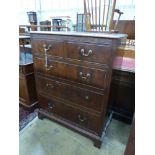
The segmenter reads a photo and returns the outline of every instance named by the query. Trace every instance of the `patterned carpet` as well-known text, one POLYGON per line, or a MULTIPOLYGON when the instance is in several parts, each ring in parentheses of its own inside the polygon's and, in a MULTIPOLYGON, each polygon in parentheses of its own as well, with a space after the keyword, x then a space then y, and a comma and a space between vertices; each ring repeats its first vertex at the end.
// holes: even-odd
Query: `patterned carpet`
POLYGON ((19 131, 20 131, 31 121, 37 116, 38 110, 39 109, 36 109, 32 112, 29 111, 24 109, 23 107, 19 107, 19 131))

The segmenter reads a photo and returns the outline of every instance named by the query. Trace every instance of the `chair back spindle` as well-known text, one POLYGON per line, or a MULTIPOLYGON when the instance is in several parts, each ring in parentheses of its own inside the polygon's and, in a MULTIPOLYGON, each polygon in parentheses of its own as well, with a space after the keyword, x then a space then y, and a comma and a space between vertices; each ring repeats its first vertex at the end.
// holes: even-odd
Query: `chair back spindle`
POLYGON ((116 0, 83 0, 84 4, 84 11, 85 19, 86 31, 109 31, 111 28, 111 26, 114 15, 115 8, 116 4, 116 0))

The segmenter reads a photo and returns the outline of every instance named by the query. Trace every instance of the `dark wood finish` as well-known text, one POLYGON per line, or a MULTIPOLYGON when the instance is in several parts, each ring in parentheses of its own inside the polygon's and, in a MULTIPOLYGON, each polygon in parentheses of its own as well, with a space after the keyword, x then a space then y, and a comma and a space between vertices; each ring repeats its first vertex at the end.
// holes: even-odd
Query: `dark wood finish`
POLYGON ((45 59, 43 58, 38 58, 38 57, 34 59, 36 70, 38 72, 42 72, 40 73, 56 76, 67 79, 76 81, 82 83, 89 84, 95 87, 100 87, 98 88, 105 89, 107 86, 107 76, 108 72, 106 68, 101 70, 101 69, 88 68, 88 67, 77 65, 69 63, 67 63, 62 61, 52 60, 48 59, 48 67, 45 67, 45 59), (99 80, 96 80, 97 79, 99 80))
POLYGON ((28 110, 33 111, 38 105, 37 93, 36 92, 35 78, 33 64, 31 47, 30 45, 28 49, 26 41, 28 38, 30 41, 30 37, 28 36, 21 36, 20 35, 19 40, 23 42, 23 45, 20 45, 20 53, 19 70, 19 104, 28 110))
POLYGON ((50 44, 51 46, 47 53, 49 56, 62 57, 67 59, 67 58, 86 61, 95 62, 104 64, 108 64, 112 62, 109 61, 111 59, 112 53, 112 49, 108 44, 104 46, 101 44, 98 45, 90 43, 77 43, 70 41, 66 43, 65 41, 63 44, 63 42, 55 40, 47 40, 43 39, 45 40, 38 40, 37 42, 33 42, 32 44, 35 54, 44 55, 43 45, 45 44, 48 47, 50 44), (64 49, 63 51, 62 53, 62 49, 64 49))
POLYGON ((76 125, 82 127, 80 128, 85 128, 91 130, 94 134, 94 132, 99 134, 100 136, 102 131, 101 124, 102 126, 102 120, 100 116, 93 113, 91 113, 88 111, 81 110, 79 107, 73 106, 70 105, 62 102, 63 101, 57 100, 57 99, 53 97, 52 99, 47 96, 40 95, 39 98, 39 103, 40 108, 44 109, 50 113, 53 113, 54 115, 58 115, 58 116, 63 118, 64 119, 75 123, 76 125))
POLYGON ((95 146, 100 147, 102 141, 101 139, 103 130, 106 125, 108 110, 107 112, 108 97, 110 85, 112 69, 112 64, 113 60, 118 44, 120 44, 121 38, 126 37, 125 35, 89 33, 80 33, 48 32, 31 32, 32 49, 34 58, 34 65, 38 91, 39 101, 39 106, 40 110, 38 115, 41 120, 45 117, 57 122, 73 130, 78 132, 87 137, 93 140, 95 146))
POLYGON ((67 58, 76 59, 80 60, 93 62, 105 64, 109 64, 111 62, 107 61, 110 60, 110 59, 112 55, 112 50, 109 46, 95 45, 97 44, 87 43, 81 43, 69 42, 65 44, 66 48, 65 49, 67 50, 64 50, 64 57, 67 58))
MULTIPOLYGON (((123 121, 123 122, 131 124, 135 107, 135 76, 134 69, 128 68, 131 70, 123 70, 123 65, 121 70, 118 68, 113 71, 113 75, 112 80, 110 92, 110 101, 112 105, 112 109, 114 112, 113 116, 116 119, 123 121)), ((133 20, 120 20, 117 27, 119 31, 119 32, 123 33, 128 34, 128 39, 135 39, 135 21, 133 20)), ((125 48, 123 47, 125 46, 120 46, 117 51, 116 55, 119 57, 127 58, 131 59, 135 59, 135 51, 134 44, 131 45, 127 44, 125 48)), ((112 23, 115 24, 115 21, 112 23)), ((131 44, 131 40, 130 43, 131 44)))
POLYGON ((63 81, 55 80, 43 77, 44 76, 37 76, 38 86, 38 93, 46 94, 49 96, 53 96, 61 99, 64 100, 70 104, 77 104, 87 108, 89 108, 89 110, 94 110, 98 112, 101 112, 102 110, 102 102, 105 102, 104 93, 101 94, 100 92, 94 91, 87 89, 81 88, 77 86, 62 82, 63 81), (73 94, 72 95, 72 96, 69 95, 73 94))
POLYGON ((128 141, 124 155, 135 155, 135 119, 134 117, 132 124, 129 137, 128 141))
POLYGON ((59 42, 54 40, 50 40, 50 41, 44 39, 40 40, 37 39, 37 42, 32 42, 33 50, 34 54, 43 55, 45 54, 44 51, 43 45, 49 46, 50 44, 51 46, 52 47, 48 50, 47 54, 52 56, 56 56, 63 57, 63 55, 62 51, 64 44, 63 46, 63 42, 59 42))
POLYGON ((113 70, 111 86, 110 91, 109 103, 111 107, 112 110, 114 111, 113 116, 115 118, 122 121, 127 123, 131 123, 133 116, 135 108, 135 73, 133 72, 117 70, 113 70))
MULTIPOLYGON (((128 34, 128 39, 135 39, 135 20, 119 20, 117 27, 117 31, 118 29, 119 33, 123 33, 128 34)), ((113 23, 112 27, 114 27, 116 21, 113 21, 113 23)))
POLYGON ((38 111, 38 118, 42 120, 43 118, 47 118, 60 124, 61 124, 66 127, 81 134, 82 135, 89 138, 93 140, 94 144, 94 146, 98 147, 99 148, 101 147, 102 141, 101 137, 97 135, 92 133, 93 132, 89 132, 89 131, 84 129, 79 126, 78 127, 75 123, 67 121, 62 118, 58 116, 53 115, 53 113, 47 113, 49 112, 42 110, 44 109, 42 109, 38 111))
POLYGON ((32 111, 36 108, 38 103, 36 90, 35 81, 33 65, 33 63, 29 63, 31 64, 21 65, 19 67, 19 101, 20 105, 24 106, 27 109, 31 111, 32 111))

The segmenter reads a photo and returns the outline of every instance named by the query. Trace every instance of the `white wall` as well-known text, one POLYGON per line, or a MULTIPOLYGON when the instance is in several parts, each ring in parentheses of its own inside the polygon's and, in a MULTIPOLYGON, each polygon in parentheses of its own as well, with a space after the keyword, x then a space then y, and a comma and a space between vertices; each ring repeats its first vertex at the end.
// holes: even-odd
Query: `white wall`
MULTIPOLYGON (((74 24, 76 23, 76 16, 77 12, 79 13, 83 13, 83 0, 19 0, 20 4, 19 15, 19 24, 29 24, 28 21, 28 17, 26 12, 30 11, 34 11, 38 13, 37 14, 38 21, 49 20, 51 20, 50 16, 70 16, 74 24)), ((116 7, 116 8, 121 10, 121 11, 125 13, 121 16, 122 21, 123 20, 131 20, 134 18, 135 14, 135 0, 117 0, 116 7)), ((117 19, 117 16, 114 16, 114 19, 117 19)))

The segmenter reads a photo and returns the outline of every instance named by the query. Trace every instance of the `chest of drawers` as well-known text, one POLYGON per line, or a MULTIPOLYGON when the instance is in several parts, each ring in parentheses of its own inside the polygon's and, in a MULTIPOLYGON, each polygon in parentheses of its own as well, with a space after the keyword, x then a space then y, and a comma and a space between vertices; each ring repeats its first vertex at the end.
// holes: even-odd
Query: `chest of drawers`
POLYGON ((113 58, 114 58, 115 52, 122 39, 126 37, 126 35, 122 34, 87 33, 58 32, 31 32, 31 39, 33 55, 37 89, 39 104, 40 109, 38 115, 40 119, 45 117, 50 119, 63 125, 93 140, 95 146, 100 147, 102 140, 102 133, 106 123, 107 112, 108 102, 108 97, 111 79, 113 58))

